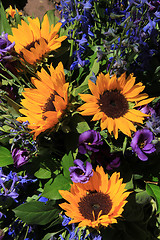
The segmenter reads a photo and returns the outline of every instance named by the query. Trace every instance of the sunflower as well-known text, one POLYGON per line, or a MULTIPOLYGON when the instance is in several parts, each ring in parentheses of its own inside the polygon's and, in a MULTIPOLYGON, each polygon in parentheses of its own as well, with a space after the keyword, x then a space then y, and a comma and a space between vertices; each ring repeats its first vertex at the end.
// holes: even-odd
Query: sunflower
POLYGON ((78 227, 83 227, 87 226, 95 228, 99 228, 101 224, 106 227, 113 223, 117 223, 117 217, 120 217, 123 210, 124 205, 127 203, 126 199, 131 192, 126 192, 125 186, 126 184, 122 184, 123 178, 119 179, 120 175, 119 173, 114 172, 108 180, 108 174, 105 173, 102 167, 97 166, 96 171, 93 170, 93 175, 87 183, 72 183, 70 192, 65 190, 59 190, 61 196, 69 203, 63 203, 59 206, 66 211, 65 214, 72 219, 68 224, 75 223, 79 223, 78 227))
POLYGON ((79 94, 82 100, 86 102, 81 106, 77 109, 81 111, 81 115, 87 116, 94 115, 92 121, 102 120, 100 125, 102 130, 107 128, 110 134, 113 132, 116 140, 118 137, 118 129, 131 138, 131 131, 137 131, 133 123, 143 123, 144 117, 149 116, 134 108, 145 105, 152 101, 155 98, 148 98, 148 95, 145 93, 141 94, 145 87, 141 82, 135 84, 135 78, 132 73, 126 79, 126 73, 122 74, 118 79, 115 75, 110 78, 109 74, 104 75, 104 74, 100 72, 95 85, 90 79, 88 84, 90 90, 93 95, 89 94, 79 94))
POLYGON ((58 22, 55 26, 53 24, 50 26, 47 14, 44 16, 42 24, 40 26, 40 22, 38 18, 33 19, 29 17, 27 19, 29 24, 28 24, 23 20, 21 21, 21 25, 18 25, 18 28, 12 28, 12 31, 13 35, 9 35, 8 38, 11 42, 15 42, 15 51, 21 56, 29 63, 33 65, 37 62, 42 60, 42 58, 52 51, 57 49, 57 48, 61 47, 61 42, 65 40, 68 36, 63 36, 59 37, 58 34, 57 34, 62 24, 62 23, 58 22))
POLYGON ((42 132, 46 130, 54 127, 58 123, 64 112, 67 107, 68 101, 68 89, 69 83, 65 83, 65 78, 64 69, 61 61, 55 69, 51 65, 49 69, 50 71, 50 75, 42 68, 41 72, 37 73, 39 80, 33 77, 30 79, 36 88, 25 88, 23 93, 22 93, 25 98, 20 102, 25 108, 18 110, 23 114, 27 117, 18 117, 17 120, 22 122, 26 121, 30 122, 28 126, 33 131, 30 133, 34 133, 34 140, 42 132))

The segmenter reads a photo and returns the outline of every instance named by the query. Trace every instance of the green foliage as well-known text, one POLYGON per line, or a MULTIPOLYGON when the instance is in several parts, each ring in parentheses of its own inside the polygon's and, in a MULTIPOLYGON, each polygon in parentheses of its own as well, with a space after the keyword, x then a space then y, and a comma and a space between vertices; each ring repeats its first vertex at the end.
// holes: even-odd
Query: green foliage
POLYGON ((73 165, 73 162, 74 160, 71 152, 68 153, 70 154, 65 154, 63 158, 62 159, 62 165, 64 177, 68 178, 69 180, 70 178, 70 176, 69 167, 73 165))
POLYGON ((36 175, 34 176, 40 179, 46 179, 51 178, 51 173, 50 169, 46 168, 48 167, 44 168, 46 167, 42 168, 42 166, 37 172, 36 171, 34 175, 36 175))
POLYGON ((43 194, 42 192, 42 196, 47 198, 50 199, 55 200, 60 199, 62 198, 59 192, 59 190, 69 190, 70 188, 71 181, 69 181, 69 179, 65 177, 61 174, 59 176, 58 174, 52 183, 52 180, 49 181, 45 184, 43 194))
POLYGON ((0 146, 0 167, 9 166, 7 165, 13 164, 13 160, 12 156, 10 152, 7 148, 0 146))
POLYGON ((88 124, 85 120, 79 113, 75 113, 72 118, 71 125, 72 129, 76 129, 76 131, 80 134, 84 132, 85 131, 91 130, 90 129, 90 128, 88 124))
POLYGON ((47 11, 47 13, 50 25, 52 25, 53 23, 54 27, 58 21, 59 23, 59 18, 55 16, 55 10, 51 10, 47 11))
POLYGON ((45 225, 57 218, 59 213, 59 209, 55 208, 56 207, 49 204, 46 204, 42 202, 34 201, 31 202, 25 203, 20 205, 16 208, 14 210, 15 213, 17 217, 18 217, 28 224, 34 224, 45 225))
POLYGON ((70 189, 70 185, 72 182, 70 178, 70 174, 69 169, 70 166, 73 166, 73 157, 71 152, 70 151, 67 155, 66 153, 62 159, 62 162, 61 162, 63 170, 63 174, 60 174, 55 177, 54 182, 51 178, 45 185, 44 190, 42 194, 45 197, 49 199, 55 200, 60 199, 62 198, 59 192, 59 190, 68 190, 70 189))
POLYGON ((11 26, 10 25, 7 19, 6 18, 6 14, 3 7, 1 0, 0 2, 0 35, 4 30, 5 33, 12 34, 11 26))
POLYGON ((146 185, 146 189, 147 193, 155 199, 157 206, 157 214, 160 213, 160 187, 158 185, 147 183, 146 185))

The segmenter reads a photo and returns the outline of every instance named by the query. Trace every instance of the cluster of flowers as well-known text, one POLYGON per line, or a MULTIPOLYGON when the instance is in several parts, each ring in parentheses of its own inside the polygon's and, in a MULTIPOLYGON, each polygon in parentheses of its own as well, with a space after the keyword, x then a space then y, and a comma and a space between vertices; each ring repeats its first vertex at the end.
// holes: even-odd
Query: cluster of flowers
MULTIPOLYGON (((15 8, 11 7, 5 11, 1 3, 0 11, 4 21, 0 24, 2 31, 0 37, 0 114, 0 205, 2 209, 0 213, 0 239, 18 239, 17 234, 25 239, 84 239, 97 240, 104 239, 111 229, 110 225, 119 225, 119 218, 123 216, 128 206, 132 207, 133 201, 128 201, 131 197, 136 195, 136 188, 140 188, 143 193, 147 194, 148 199, 144 206, 151 206, 151 201, 157 202, 159 191, 159 166, 156 172, 151 171, 147 177, 145 170, 141 173, 131 166, 136 164, 145 168, 147 163, 153 167, 159 157, 160 111, 160 101, 157 95, 157 88, 160 62, 159 58, 160 42, 159 37, 160 1, 97 1, 63 0, 56 4, 56 9, 61 13, 61 17, 55 25, 54 11, 47 12, 41 21, 37 18, 25 16, 15 8), (145 84, 148 92, 152 83, 156 86, 150 94, 144 93, 145 84), (151 60, 155 60, 154 72, 150 67, 151 60), (23 185, 30 185, 33 191, 28 191, 23 185), (143 186, 137 187, 137 177, 143 186), (22 230, 16 231, 17 223, 22 230), (129 168, 130 176, 126 175, 129 168), (147 76, 153 76, 153 81, 147 76), (41 224, 44 228, 40 229, 41 224), (32 179, 27 177, 31 175, 32 179)), ((109 239, 114 239, 114 231, 120 231, 123 240, 129 234, 121 227, 115 227, 109 239)), ((155 213, 151 207, 150 219, 155 213)), ((156 213, 160 212, 158 203, 156 213)))

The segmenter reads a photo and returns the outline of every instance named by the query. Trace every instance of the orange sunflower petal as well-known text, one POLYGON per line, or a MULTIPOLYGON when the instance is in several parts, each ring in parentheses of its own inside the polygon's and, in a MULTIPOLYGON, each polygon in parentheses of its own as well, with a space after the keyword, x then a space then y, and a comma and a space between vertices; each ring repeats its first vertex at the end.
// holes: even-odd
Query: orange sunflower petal
MULTIPOLYGON (((46 130, 51 128, 54 129, 55 125, 58 123, 59 119, 63 115, 64 111, 67 107, 68 100, 67 97, 68 82, 67 84, 66 83, 62 84, 63 80, 62 82, 60 78, 59 81, 61 83, 62 93, 64 89, 63 97, 65 95, 65 99, 59 95, 58 94, 53 88, 53 76, 51 76, 46 72, 43 70, 37 74, 39 76, 39 80, 33 77, 32 79, 32 83, 34 84, 37 89, 27 88, 24 89, 25 92, 22 93, 25 98, 26 99, 23 99, 21 103, 26 109, 23 108, 18 111, 23 114, 27 116, 25 117, 20 117, 16 119, 19 121, 23 121, 24 118, 24 120, 29 122, 28 128, 32 129, 31 133, 34 133, 34 139, 42 132, 46 131, 46 130), (66 86, 63 89, 63 87, 66 84, 66 86), (43 77, 43 79, 40 78, 43 77)), ((63 75, 59 73, 60 68, 55 68, 54 70, 57 75, 57 78, 62 76, 63 75)), ((57 85, 58 83, 58 78, 57 80, 57 85)))
POLYGON ((101 225, 106 226, 117 222, 117 217, 120 217, 123 210, 124 205, 127 203, 126 199, 130 193, 126 193, 125 184, 123 184, 119 173, 114 173, 108 181, 108 174, 105 173, 102 167, 97 166, 96 170, 92 176, 87 183, 73 183, 70 191, 66 191, 62 190, 59 191, 63 198, 68 201, 68 203, 64 202, 59 205, 65 212, 66 215, 72 219, 68 224, 74 223, 78 223, 78 227, 84 227, 88 226, 93 228, 97 228, 101 225))

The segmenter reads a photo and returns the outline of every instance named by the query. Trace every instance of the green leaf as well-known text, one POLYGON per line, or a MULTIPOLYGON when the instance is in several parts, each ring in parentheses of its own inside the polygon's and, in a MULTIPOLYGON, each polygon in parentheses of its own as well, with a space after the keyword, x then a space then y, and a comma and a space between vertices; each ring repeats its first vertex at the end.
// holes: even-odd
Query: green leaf
POLYGON ((124 154, 126 149, 127 143, 128 138, 126 137, 125 136, 123 143, 123 154, 124 154))
POLYGON ((79 93, 83 93, 88 87, 88 84, 83 85, 85 84, 81 85, 78 87, 73 89, 72 94, 75 98, 76 95, 77 97, 79 93))
POLYGON ((87 76, 84 80, 80 86, 73 90, 72 94, 74 95, 72 96, 76 96, 79 94, 77 93, 82 93, 84 90, 88 88, 88 81, 93 74, 94 72, 95 76, 99 71, 100 64, 101 63, 97 62, 97 57, 94 61, 92 68, 91 66, 91 70, 89 74, 88 76, 87 74, 87 76))
POLYGON ((50 25, 51 25, 53 24, 55 27, 56 23, 58 23, 60 19, 59 18, 55 16, 55 10, 51 10, 47 11, 47 13, 50 25))
POLYGON ((69 182, 69 179, 65 177, 61 174, 59 175, 55 178, 53 183, 51 183, 51 180, 45 184, 44 191, 42 194, 43 197, 47 197, 46 198, 55 200, 60 199, 62 198, 59 192, 59 190, 68 190, 70 189, 71 179, 69 182))
POLYGON ((90 128, 88 124, 84 119, 79 113, 75 113, 72 118, 71 120, 73 121, 71 122, 73 130, 76 129, 79 134, 80 132, 80 134, 84 132, 85 131, 90 130, 90 128))
POLYGON ((7 19, 6 18, 6 14, 1 1, 0 2, 0 35, 4 30, 5 33, 12 34, 11 26, 10 25, 7 19))
POLYGON ((10 152, 7 148, 0 146, 0 167, 3 167, 8 165, 13 164, 13 160, 12 156, 10 152))
POLYGON ((70 179, 70 175, 69 168, 70 167, 74 165, 73 162, 73 157, 71 152, 70 150, 69 154, 65 154, 63 158, 62 157, 62 161, 63 173, 65 177, 70 179))
POLYGON ((15 207, 14 211, 17 217, 19 217, 23 221, 28 224, 34 224, 43 225, 47 224, 52 221, 52 220, 57 218, 59 214, 59 210, 48 205, 42 202, 34 201, 26 203, 19 205, 16 209, 15 207))
POLYGON ((94 61, 93 66, 92 65, 91 70, 89 74, 85 79, 84 82, 79 86, 82 86, 88 84, 88 81, 94 72, 95 76, 99 71, 100 64, 101 63, 97 62, 97 57, 94 61))
POLYGON ((146 185, 146 189, 147 193, 155 199, 157 206, 157 214, 160 213, 160 187, 158 185, 152 184, 147 183, 146 185))
POLYGON ((145 204, 150 203, 151 199, 151 196, 146 192, 148 191, 141 191, 137 193, 136 194, 136 203, 141 204, 145 204))
POLYGON ((16 19, 15 23, 16 25, 14 26, 18 27, 18 24, 21 24, 21 16, 17 11, 15 8, 16 11, 15 18, 16 19))
POLYGON ((35 177, 36 177, 40 179, 46 179, 51 178, 51 171, 49 169, 45 168, 40 168, 36 173, 35 171, 35 175, 34 173, 35 177))

